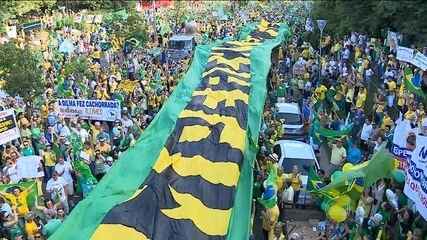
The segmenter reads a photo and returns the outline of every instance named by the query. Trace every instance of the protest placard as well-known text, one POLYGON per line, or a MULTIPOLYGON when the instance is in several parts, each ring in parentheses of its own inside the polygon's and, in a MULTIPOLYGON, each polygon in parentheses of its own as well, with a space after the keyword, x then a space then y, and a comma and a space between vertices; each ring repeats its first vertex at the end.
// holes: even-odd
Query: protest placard
POLYGON ((79 117, 83 119, 95 120, 110 121, 114 121, 121 118, 121 113, 120 102, 116 101, 98 100, 71 99, 58 99, 56 102, 56 106, 60 116, 67 118, 79 117))
POLYGON ((4 144, 20 137, 20 133, 19 128, 18 128, 16 123, 14 111, 12 109, 8 109, 0 112, 0 144, 4 144))
POLYGON ((17 167, 18 175, 22 178, 34 178, 43 177, 44 175, 43 169, 41 163, 41 157, 36 155, 32 155, 34 156, 29 156, 21 157, 17 159, 17 167))

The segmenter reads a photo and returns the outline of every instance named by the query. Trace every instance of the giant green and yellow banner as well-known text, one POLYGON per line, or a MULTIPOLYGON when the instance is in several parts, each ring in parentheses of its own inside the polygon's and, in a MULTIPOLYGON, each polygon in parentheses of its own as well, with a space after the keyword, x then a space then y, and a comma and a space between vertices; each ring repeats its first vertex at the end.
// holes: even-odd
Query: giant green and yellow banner
POLYGON ((50 239, 58 240, 91 239, 98 240, 121 239, 172 239, 177 240, 200 239, 249 239, 253 163, 257 150, 258 135, 266 94, 266 79, 271 66, 271 52, 289 36, 288 26, 268 23, 263 21, 257 25, 252 25, 249 33, 244 31, 239 41, 220 42, 197 47, 189 71, 135 146, 126 152, 98 185, 72 212, 63 225, 50 239))

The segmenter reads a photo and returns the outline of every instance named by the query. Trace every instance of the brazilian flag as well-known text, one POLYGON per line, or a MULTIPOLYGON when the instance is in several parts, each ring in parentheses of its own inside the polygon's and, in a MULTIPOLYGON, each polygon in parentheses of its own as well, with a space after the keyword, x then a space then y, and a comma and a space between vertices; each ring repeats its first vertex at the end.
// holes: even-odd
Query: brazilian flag
POLYGON ((192 239, 249 239, 250 213, 252 201, 253 165, 257 150, 257 142, 266 94, 266 81, 271 65, 271 50, 278 46, 290 35, 287 26, 283 24, 272 24, 262 21, 244 38, 239 41, 221 41, 211 45, 198 46, 187 74, 134 146, 124 153, 89 196, 79 203, 62 225, 50 239, 57 240, 92 239, 96 240, 123 239, 187 240, 192 239))

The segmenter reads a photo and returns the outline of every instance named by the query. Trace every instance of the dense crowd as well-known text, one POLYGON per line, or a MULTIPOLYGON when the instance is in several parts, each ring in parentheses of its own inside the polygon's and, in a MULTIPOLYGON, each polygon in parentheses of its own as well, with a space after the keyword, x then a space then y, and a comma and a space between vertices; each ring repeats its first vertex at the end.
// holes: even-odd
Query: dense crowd
MULTIPOLYGON (((405 69, 409 69, 411 74, 422 80, 422 70, 396 59, 396 50, 390 47, 381 39, 372 38, 363 33, 352 32, 347 36, 336 38, 327 35, 321 39, 322 56, 302 37, 304 33, 294 34, 294 40, 279 49, 279 60, 272 70, 269 95, 265 109, 263 131, 260 140, 259 168, 255 172, 254 199, 272 199, 275 194, 278 203, 271 206, 255 204, 261 213, 262 227, 265 239, 301 239, 301 234, 285 232, 282 227, 287 225, 286 217, 288 207, 301 207, 298 202, 300 191, 307 191, 301 179, 304 170, 294 166, 292 172, 283 172, 282 166, 277 166, 278 156, 273 147, 276 143, 286 135, 280 122, 275 116, 275 104, 279 102, 297 102, 301 109, 306 131, 307 140, 317 151, 317 158, 328 158, 330 164, 321 164, 317 172, 324 186, 330 183, 335 171, 341 170, 346 163, 360 164, 370 159, 385 142, 388 149, 393 142, 394 129, 399 122, 409 121, 412 129, 406 144, 415 148, 415 134, 426 134, 427 124, 422 97, 416 95, 404 85, 405 69), (351 131, 339 137, 332 138, 316 137, 312 130, 313 122, 318 122, 322 128, 338 131, 342 130, 351 123, 351 131), (277 168, 277 176, 274 190, 268 185, 269 175, 272 168, 277 168), (289 199, 290 190, 293 194, 289 199)), ((346 221, 329 219, 321 222, 315 228, 318 233, 318 239, 424 239, 427 234, 427 222, 417 211, 413 202, 403 194, 404 178, 381 178, 377 183, 364 189, 355 209, 348 211, 346 221)), ((317 207, 321 209, 320 202, 317 207)))
MULTIPOLYGON (((84 17, 85 12, 52 12, 41 17, 42 29, 19 34, 15 40, 2 35, 1 42, 15 41, 22 48, 36 48, 41 52, 42 64, 44 75, 45 91, 42 97, 29 104, 18 98, 6 96, 2 99, 2 109, 15 109, 21 138, 1 146, 1 183, 6 186, 36 180, 39 199, 35 201, 35 206, 30 206, 28 199, 31 189, 25 189, 21 186, 8 188, 5 192, 0 192, 1 198, 1 237, 9 239, 44 239, 51 235, 78 202, 87 195, 109 170, 122 153, 135 144, 141 134, 159 110, 189 66, 190 56, 177 59, 165 57, 169 39, 175 34, 184 34, 190 30, 185 24, 176 24, 172 16, 168 15, 169 8, 147 9, 141 14, 151 22, 154 14, 161 17, 157 26, 148 28, 148 41, 144 48, 127 46, 123 40, 108 32, 108 27, 100 23, 92 23, 81 31, 68 26, 58 29, 55 19, 84 17), (57 98, 112 100, 120 101, 121 107, 121 118, 112 122, 89 120, 78 117, 72 118, 65 118, 59 115, 55 103, 57 98), (40 170, 45 176, 37 179, 21 179, 17 169, 17 160, 26 156, 41 156, 40 170), (88 62, 87 71, 83 74, 79 72, 67 73, 67 65, 76 60, 88 62), (70 43, 65 50, 60 49, 64 42, 70 43), (126 82, 131 87, 120 87, 126 82), (166 23, 167 27, 166 33, 162 28, 166 23)), ((201 18, 203 8, 198 8, 195 20, 200 32, 197 41, 209 42, 214 40, 234 37, 241 22, 236 20, 217 20, 213 18, 201 18)))
MULTIPOLYGON (((170 59, 164 54, 171 36, 189 31, 188 26, 175 23, 167 7, 155 10, 159 23, 148 27, 148 41, 144 48, 125 47, 123 41, 108 32, 108 26, 93 22, 90 27, 79 30, 68 27, 56 28, 55 19, 80 16, 85 13, 61 12, 48 13, 42 17, 42 31, 49 33, 44 37, 36 31, 17 36, 16 42, 21 48, 36 47, 40 50, 44 75, 45 91, 42 97, 29 104, 18 98, 6 96, 2 99, 2 108, 15 110, 21 138, 1 146, 1 185, 13 186, 0 193, 0 237, 8 239, 45 239, 55 231, 77 203, 90 192, 126 150, 134 145, 185 73, 190 63, 190 58, 170 59), (59 115, 55 105, 57 98, 115 100, 121 103, 121 118, 114 121, 95 121, 79 118, 64 118, 59 115), (40 168, 44 176, 36 179, 21 179, 17 169, 18 158, 40 155, 40 168), (88 62, 88 72, 67 74, 66 66, 77 59, 88 62), (32 206, 29 201, 33 186, 20 184, 35 181, 38 198, 32 206), (60 49, 65 41, 72 45, 66 52, 60 49), (104 47, 110 42, 112 47, 104 47), (121 87, 127 83, 130 87, 121 87)), ((347 36, 336 38, 326 35, 321 41, 322 55, 303 38, 304 8, 299 8, 290 14, 280 15, 277 10, 266 13, 265 18, 286 19, 292 27, 294 38, 279 48, 277 60, 272 67, 268 83, 268 93, 261 130, 254 185, 254 217, 260 219, 264 239, 303 239, 300 234, 287 232, 285 219, 287 208, 305 207, 298 202, 299 196, 308 186, 303 186, 302 173, 308 171, 294 166, 291 172, 284 172, 273 149, 274 145, 286 134, 280 121, 275 116, 277 110, 274 105, 279 102, 297 102, 302 111, 306 139, 317 151, 318 158, 327 156, 329 164, 321 164, 317 173, 325 185, 331 182, 331 175, 348 163, 355 165, 367 161, 379 150, 383 143, 391 144, 395 127, 400 121, 409 120, 415 134, 427 134, 427 122, 422 99, 403 86, 404 69, 409 66, 413 74, 422 77, 422 71, 397 60, 395 50, 384 45, 382 39, 371 38, 367 34, 352 32, 347 36), (320 138, 311 130, 314 121, 327 130, 340 131, 351 123, 351 131, 337 138, 320 138), (276 172, 275 187, 271 188, 265 184, 273 167, 276 172), (272 205, 266 206, 260 203, 259 198, 276 199, 272 205)), ((348 218, 344 221, 324 220, 316 228, 318 239, 424 239, 427 234, 427 223, 416 210, 413 203, 403 194, 403 183, 397 179, 384 178, 363 191, 355 211, 348 210, 348 218)), ((195 24, 199 30, 196 37, 198 43, 206 43, 219 39, 233 39, 246 20, 258 16, 254 8, 249 16, 238 15, 222 20, 207 17, 205 8, 193 6, 195 24)), ((147 10, 143 15, 148 22, 153 21, 153 10, 147 10)), ((415 145, 413 134, 407 140, 409 145, 415 145)), ((1 36, 2 44, 10 40, 1 36)))

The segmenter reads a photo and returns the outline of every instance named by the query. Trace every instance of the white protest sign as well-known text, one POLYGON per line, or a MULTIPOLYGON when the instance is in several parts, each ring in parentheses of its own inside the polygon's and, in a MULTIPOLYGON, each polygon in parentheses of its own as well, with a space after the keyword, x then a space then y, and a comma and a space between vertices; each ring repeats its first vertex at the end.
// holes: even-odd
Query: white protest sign
POLYGON ((426 71, 427 69, 427 56, 426 56, 419 52, 417 52, 412 60, 412 64, 413 64, 424 71, 426 71))
POLYGON ((29 156, 21 157, 17 159, 17 166, 18 176, 21 178, 34 178, 43 177, 44 175, 43 169, 41 163, 41 157, 36 155, 32 155, 34 156, 29 156))
POLYGON ((17 126, 15 118, 14 112, 12 109, 8 109, 0 112, 0 144, 4 144, 20 137, 20 132, 17 126))
POLYGON ((408 167, 406 171, 406 177, 404 190, 404 194, 414 202, 418 211, 423 217, 425 219, 427 219, 427 160, 427 137, 425 136, 417 135, 416 144, 416 148, 412 154, 411 159, 408 159, 408 167))
POLYGON ((114 121, 121 118, 121 113, 120 102, 116 101, 96 100, 69 99, 68 99, 57 99, 56 106, 60 116, 67 118, 79 117, 83 119, 95 120, 106 121, 114 121))
POLYGON ((17 30, 16 26, 10 26, 7 32, 8 39, 9 38, 16 38, 17 36, 17 30))
POLYGON ((406 62, 411 63, 414 56, 414 49, 404 47, 400 46, 398 46, 397 51, 397 57, 396 55, 397 60, 401 61, 405 61, 406 62))

